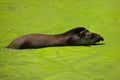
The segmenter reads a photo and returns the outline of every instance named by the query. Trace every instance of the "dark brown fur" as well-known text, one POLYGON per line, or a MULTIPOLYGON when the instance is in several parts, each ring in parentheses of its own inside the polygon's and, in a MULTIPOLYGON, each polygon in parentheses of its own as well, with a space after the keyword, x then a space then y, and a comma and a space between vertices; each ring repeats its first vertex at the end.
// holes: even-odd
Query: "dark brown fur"
POLYGON ((19 37, 13 41, 11 43, 7 48, 18 49, 22 49, 33 48, 37 48, 49 46, 59 46, 64 45, 62 46, 67 45, 82 45, 86 44, 90 45, 91 44, 95 44, 95 43, 100 41, 104 39, 99 35, 97 33, 93 33, 89 32, 86 28, 82 27, 77 27, 79 28, 75 28, 68 31, 64 33, 55 35, 39 34, 31 34, 25 35, 21 37, 19 37), (89 38, 89 36, 92 36, 92 38, 89 38))

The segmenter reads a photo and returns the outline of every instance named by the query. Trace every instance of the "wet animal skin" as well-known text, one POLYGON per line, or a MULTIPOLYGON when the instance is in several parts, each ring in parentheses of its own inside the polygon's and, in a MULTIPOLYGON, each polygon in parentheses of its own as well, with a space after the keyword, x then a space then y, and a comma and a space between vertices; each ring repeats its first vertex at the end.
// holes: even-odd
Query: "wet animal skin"
POLYGON ((104 40, 104 38, 100 35, 96 33, 91 32, 85 28, 83 27, 76 27, 78 28, 74 28, 63 33, 59 34, 52 35, 48 34, 30 34, 19 37, 12 41, 7 47, 7 48, 16 49, 25 49, 36 48, 40 48, 50 46, 61 46, 72 45, 70 46, 75 45, 89 45, 96 44, 96 43, 104 40))

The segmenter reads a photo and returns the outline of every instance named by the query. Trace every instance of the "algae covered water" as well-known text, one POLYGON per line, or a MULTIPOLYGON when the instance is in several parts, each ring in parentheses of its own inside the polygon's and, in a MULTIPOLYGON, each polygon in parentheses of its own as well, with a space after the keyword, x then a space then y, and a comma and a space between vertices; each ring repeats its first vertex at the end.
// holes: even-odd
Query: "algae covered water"
POLYGON ((120 4, 119 6, 120 1, 118 0, 106 0, 104 1, 98 0, 46 0, 1 0, 0 3, 0 80, 120 80, 120 75, 119 77, 120 71, 120 35, 119 37, 120 31, 120 15, 119 17, 120 11, 120 4), (34 33, 55 34, 59 33, 64 32, 72 28, 78 27, 79 26, 83 26, 89 29, 90 31, 95 32, 100 34, 104 37, 105 41, 100 43, 103 45, 81 46, 69 46, 55 47, 51 47, 36 49, 16 50, 6 49, 5 46, 7 46, 11 41, 17 37, 25 34, 34 33))

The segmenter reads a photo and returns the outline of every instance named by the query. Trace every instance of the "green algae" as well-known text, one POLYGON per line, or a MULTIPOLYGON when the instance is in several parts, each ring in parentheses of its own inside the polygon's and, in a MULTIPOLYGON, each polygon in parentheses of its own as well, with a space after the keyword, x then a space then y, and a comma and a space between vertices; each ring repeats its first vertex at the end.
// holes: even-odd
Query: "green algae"
POLYGON ((0 31, 1 29, 0 38, 0 80, 120 80, 120 75, 119 77, 120 71, 120 44, 119 46, 120 38, 119 36, 120 32, 120 18, 119 13, 120 15, 120 9, 119 0, 103 0, 105 1, 97 0, 61 0, 7 0, 1 0, 0 3, 0 31), (68 30, 78 26, 84 26, 87 28, 91 31, 96 32, 102 35, 105 39, 105 41, 100 43, 104 43, 103 45, 81 46, 72 46, 54 47, 50 47, 38 49, 24 50, 16 50, 6 49, 5 46, 7 46, 11 41, 17 37, 25 34, 34 33, 38 33, 55 34, 67 31, 68 30))

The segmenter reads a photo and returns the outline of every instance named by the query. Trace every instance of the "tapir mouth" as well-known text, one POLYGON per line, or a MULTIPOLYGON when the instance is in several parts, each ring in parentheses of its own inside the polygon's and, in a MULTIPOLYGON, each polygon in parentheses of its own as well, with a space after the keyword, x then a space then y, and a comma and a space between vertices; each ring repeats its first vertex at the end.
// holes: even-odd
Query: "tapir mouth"
POLYGON ((100 36, 98 37, 97 38, 95 42, 105 41, 104 40, 104 38, 100 36))

